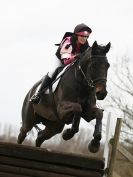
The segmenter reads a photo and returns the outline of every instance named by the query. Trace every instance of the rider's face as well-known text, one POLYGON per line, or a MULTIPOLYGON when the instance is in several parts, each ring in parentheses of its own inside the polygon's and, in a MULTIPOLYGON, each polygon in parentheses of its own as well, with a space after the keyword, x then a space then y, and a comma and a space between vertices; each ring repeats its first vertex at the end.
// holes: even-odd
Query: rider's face
POLYGON ((85 44, 89 36, 89 35, 86 36, 80 35, 77 36, 78 43, 83 44, 81 45, 85 44))

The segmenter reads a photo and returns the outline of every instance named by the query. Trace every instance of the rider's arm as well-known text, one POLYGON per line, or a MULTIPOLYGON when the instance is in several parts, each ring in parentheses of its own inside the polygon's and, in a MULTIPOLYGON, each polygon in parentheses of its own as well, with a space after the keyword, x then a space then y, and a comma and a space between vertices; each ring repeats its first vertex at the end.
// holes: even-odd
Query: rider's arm
POLYGON ((61 60, 63 60, 63 62, 66 66, 67 65, 74 61, 75 60, 75 56, 76 55, 72 54, 72 46, 69 41, 70 40, 66 40, 63 44, 60 51, 61 56, 61 60))

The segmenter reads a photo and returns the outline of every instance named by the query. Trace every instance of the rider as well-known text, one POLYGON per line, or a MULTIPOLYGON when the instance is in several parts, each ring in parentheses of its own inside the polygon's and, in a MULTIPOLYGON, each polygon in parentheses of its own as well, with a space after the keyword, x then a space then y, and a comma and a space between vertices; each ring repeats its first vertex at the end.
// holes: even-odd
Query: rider
MULTIPOLYGON (((61 61, 58 66, 59 67, 63 65, 67 65, 71 63, 75 60, 76 60, 76 55, 80 53, 83 53, 89 46, 88 42, 87 40, 89 36, 92 31, 86 24, 83 23, 79 24, 74 28, 74 33, 66 32, 63 38, 61 43, 60 43, 56 53, 57 58, 61 60, 61 61)), ((30 101, 35 104, 38 104, 40 100, 42 92, 43 89, 51 84, 53 80, 53 76, 55 72, 56 71, 49 73, 42 79, 41 85, 37 93, 36 93, 31 97, 30 101)))

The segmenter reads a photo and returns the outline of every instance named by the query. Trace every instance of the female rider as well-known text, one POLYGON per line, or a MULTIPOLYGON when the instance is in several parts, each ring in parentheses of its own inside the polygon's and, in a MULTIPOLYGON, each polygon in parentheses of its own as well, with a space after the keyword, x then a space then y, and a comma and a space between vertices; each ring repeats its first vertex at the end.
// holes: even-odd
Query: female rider
MULTIPOLYGON (((80 24, 79 24, 74 28, 74 32, 72 33, 66 32, 66 33, 63 38, 62 42, 59 44, 59 48, 57 50, 56 55, 61 61, 58 65, 57 67, 59 67, 63 65, 67 65, 71 63, 75 60, 76 60, 76 55, 84 52, 89 46, 87 39, 88 39, 92 31, 88 26, 83 23, 80 24)), ((53 72, 50 72, 44 77, 43 78, 40 86, 38 91, 31 97, 30 101, 35 104, 38 104, 41 98, 42 92, 42 91, 44 88, 49 86, 53 81, 53 76, 55 72, 56 71, 51 71, 53 72)))

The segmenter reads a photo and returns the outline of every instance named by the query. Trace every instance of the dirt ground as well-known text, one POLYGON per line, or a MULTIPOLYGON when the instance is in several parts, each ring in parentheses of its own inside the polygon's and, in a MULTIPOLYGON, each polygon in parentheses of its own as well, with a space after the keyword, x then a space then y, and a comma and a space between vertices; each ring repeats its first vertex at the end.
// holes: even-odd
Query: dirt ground
POLYGON ((115 172, 121 176, 122 177, 133 177, 133 163, 132 163, 125 157, 119 152, 118 151, 115 165, 115 172))

